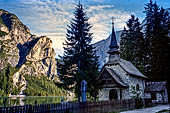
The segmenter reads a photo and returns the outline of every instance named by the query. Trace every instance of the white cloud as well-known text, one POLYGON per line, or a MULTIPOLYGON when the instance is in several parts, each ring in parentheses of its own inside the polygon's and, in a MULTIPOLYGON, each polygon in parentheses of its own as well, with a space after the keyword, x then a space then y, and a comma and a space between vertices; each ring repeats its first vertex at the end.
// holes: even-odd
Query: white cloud
POLYGON ((124 27, 126 22, 130 17, 130 15, 133 14, 128 12, 115 9, 113 5, 101 5, 103 6, 98 5, 96 6, 89 6, 88 11, 87 9, 87 13, 91 13, 92 11, 91 17, 89 21, 90 21, 90 24, 91 22, 93 26, 92 31, 94 33, 93 37, 94 35, 94 42, 107 38, 110 35, 111 31, 111 18, 113 17, 115 18, 114 22, 115 20, 115 28, 116 30, 120 30, 124 27))
MULTIPOLYGON (((50 36, 53 41, 53 47, 57 49, 54 50, 61 50, 60 54, 61 53, 63 53, 63 45, 62 45, 65 39, 65 32, 66 27, 69 23, 69 20, 73 17, 73 13, 75 6, 75 4, 71 3, 68 6, 67 3, 56 2, 47 0, 48 1, 40 2, 42 1, 37 2, 37 7, 33 6, 36 8, 34 10, 41 13, 38 14, 38 20, 40 24, 35 27, 37 27, 36 29, 43 33, 48 31, 49 33, 45 35, 50 36), (60 36, 59 34, 52 34, 59 31, 60 32, 60 36)), ((92 33, 93 31, 93 38, 94 36, 93 43, 106 38, 110 35, 111 31, 111 18, 114 17, 115 17, 115 28, 118 30, 123 29, 124 25, 125 27, 125 23, 130 17, 130 13, 129 13, 115 9, 113 5, 99 5, 95 6, 85 6, 85 11, 87 11, 87 14, 90 18, 90 22, 93 26, 91 30, 92 33)), ((56 51, 58 55, 58 53, 60 51, 56 51)))
MULTIPOLYGON (((56 51, 57 54, 62 54, 63 52, 63 43, 65 39, 65 34, 66 28, 69 23, 70 19, 73 17, 73 13, 75 9, 76 4, 74 3, 78 3, 78 0, 73 0, 69 1, 65 0, 58 0, 60 1, 54 0, 18 0, 18 5, 14 5, 15 11, 24 24, 28 25, 28 26, 32 32, 32 33, 40 35, 45 35, 49 36, 52 40, 53 42, 53 46, 56 51)), ((88 17, 90 17, 90 22, 93 26, 91 30, 93 34, 94 40, 93 38, 93 43, 106 38, 110 35, 111 31, 111 18, 115 16, 115 29, 118 30, 123 29, 124 25, 125 27, 125 23, 130 17, 131 13, 124 11, 115 9, 113 5, 106 5, 102 4, 98 5, 88 5, 88 4, 84 6, 84 8, 87 13, 88 17)), ((99 3, 100 1, 102 2, 104 0, 100 0, 99 3)))

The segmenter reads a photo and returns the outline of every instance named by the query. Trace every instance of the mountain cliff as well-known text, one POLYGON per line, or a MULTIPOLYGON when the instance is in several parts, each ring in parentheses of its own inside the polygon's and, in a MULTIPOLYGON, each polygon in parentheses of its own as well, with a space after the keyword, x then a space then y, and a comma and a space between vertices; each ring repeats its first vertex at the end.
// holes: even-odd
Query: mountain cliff
POLYGON ((38 37, 36 36, 31 34, 29 28, 20 21, 17 16, 6 11, 1 9, 0 12, 0 61, 1 81, 5 79, 2 76, 4 72, 7 76, 7 73, 10 73, 12 83, 16 88, 20 87, 21 91, 20 93, 27 88, 29 83, 27 81, 25 76, 33 76, 39 78, 41 78, 41 76, 46 76, 48 79, 53 80, 58 80, 57 73, 55 55, 54 49, 52 47, 52 42, 49 37, 43 36, 38 37), (10 70, 12 67, 13 71, 10 70))

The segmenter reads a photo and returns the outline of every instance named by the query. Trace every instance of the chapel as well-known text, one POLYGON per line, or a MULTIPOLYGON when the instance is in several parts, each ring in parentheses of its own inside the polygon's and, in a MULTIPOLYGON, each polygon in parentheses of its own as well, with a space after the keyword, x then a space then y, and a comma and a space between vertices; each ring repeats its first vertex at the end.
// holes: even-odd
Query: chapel
POLYGON ((140 98, 144 98, 145 81, 147 78, 130 62, 120 58, 120 54, 121 54, 115 33, 114 28, 114 21, 112 21, 112 31, 110 43, 109 48, 110 49, 106 52, 109 54, 109 58, 107 62, 108 63, 105 63, 100 72, 98 79, 100 89, 99 92, 99 100, 104 100, 123 99, 128 99, 140 97, 140 98))

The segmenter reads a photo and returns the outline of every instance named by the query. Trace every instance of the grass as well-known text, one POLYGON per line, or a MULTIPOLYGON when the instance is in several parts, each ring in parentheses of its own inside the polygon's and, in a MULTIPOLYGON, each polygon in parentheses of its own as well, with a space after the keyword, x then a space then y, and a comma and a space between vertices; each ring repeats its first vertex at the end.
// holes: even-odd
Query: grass
POLYGON ((162 110, 158 112, 155 113, 170 113, 170 110, 166 109, 162 110))

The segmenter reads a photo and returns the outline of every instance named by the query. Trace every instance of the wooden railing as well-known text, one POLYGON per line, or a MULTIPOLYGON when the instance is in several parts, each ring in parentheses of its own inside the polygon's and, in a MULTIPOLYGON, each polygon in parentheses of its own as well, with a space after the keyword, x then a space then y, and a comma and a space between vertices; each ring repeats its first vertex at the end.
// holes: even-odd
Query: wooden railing
POLYGON ((135 109, 135 104, 136 106, 135 100, 131 99, 129 100, 119 100, 107 101, 89 102, 66 102, 53 104, 49 104, 31 105, 20 106, 6 107, 0 107, 0 113, 107 113, 115 111, 122 111, 126 110, 135 109))

